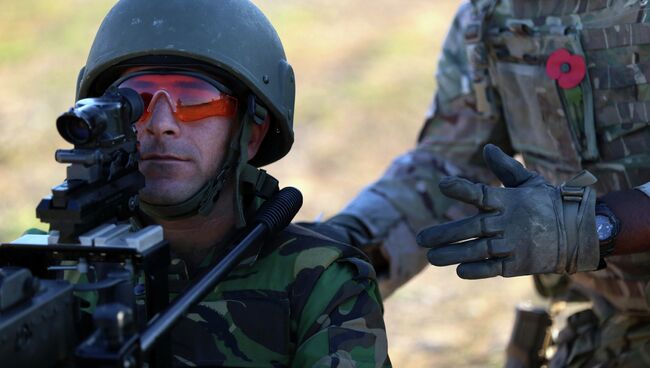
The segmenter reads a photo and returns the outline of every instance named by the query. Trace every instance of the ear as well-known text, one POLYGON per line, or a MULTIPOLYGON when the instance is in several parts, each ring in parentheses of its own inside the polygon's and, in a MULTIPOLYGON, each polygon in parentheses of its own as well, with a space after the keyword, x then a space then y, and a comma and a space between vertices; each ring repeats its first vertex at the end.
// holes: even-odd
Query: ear
POLYGON ((253 159, 257 153, 269 129, 270 125, 270 114, 267 114, 266 118, 262 124, 253 124, 250 139, 248 143, 248 159, 249 161, 253 159))

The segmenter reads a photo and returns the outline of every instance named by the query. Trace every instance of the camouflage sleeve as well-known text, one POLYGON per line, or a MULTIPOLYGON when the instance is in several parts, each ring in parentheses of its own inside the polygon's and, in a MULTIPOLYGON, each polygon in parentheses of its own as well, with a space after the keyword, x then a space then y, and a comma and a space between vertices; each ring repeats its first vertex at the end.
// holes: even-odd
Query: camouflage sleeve
POLYGON ((445 41, 436 74, 437 90, 427 115, 424 126, 419 137, 418 149, 427 150, 462 172, 462 176, 484 182, 493 182, 497 179, 486 168, 482 158, 482 149, 485 144, 490 143, 496 144, 509 155, 513 154, 506 127, 500 112, 499 96, 488 82, 487 89, 493 94, 489 96, 474 88, 474 75, 478 73, 468 60, 468 45, 465 40, 465 32, 470 22, 476 22, 472 16, 473 6, 466 1, 458 11, 445 41), (489 104, 492 108, 490 112, 480 110, 479 106, 489 104))
POLYGON ((499 107, 495 106, 496 114, 488 116, 477 111, 477 100, 472 83, 472 71, 468 63, 464 32, 471 15, 472 7, 468 1, 460 7, 445 41, 436 76, 438 89, 423 128, 416 148, 397 158, 380 179, 363 190, 337 215, 322 225, 336 229, 344 235, 337 237, 364 250, 377 268, 382 295, 386 297, 394 290, 419 272, 427 263, 424 250, 418 247, 415 240, 417 232, 427 226, 465 216, 470 208, 445 197, 439 192, 438 183, 443 176, 458 175, 485 182, 493 182, 494 178, 483 165, 481 153, 482 147, 489 142, 497 144, 508 153, 512 153, 505 126, 498 113, 499 107))
POLYGON ((371 267, 365 262, 355 258, 348 258, 332 264, 321 274, 306 303, 298 320, 297 337, 298 344, 291 367, 391 367, 387 352, 387 341, 383 317, 383 309, 371 267))

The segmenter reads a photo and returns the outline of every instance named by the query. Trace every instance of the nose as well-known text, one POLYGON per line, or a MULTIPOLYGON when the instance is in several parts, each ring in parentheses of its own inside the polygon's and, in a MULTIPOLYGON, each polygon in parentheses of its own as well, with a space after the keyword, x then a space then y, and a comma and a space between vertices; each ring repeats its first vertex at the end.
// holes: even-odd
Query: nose
POLYGON ((150 113, 149 119, 141 123, 144 127, 139 127, 138 131, 143 130, 149 134, 157 136, 177 136, 180 132, 180 126, 175 118, 174 113, 175 108, 168 93, 161 90, 154 95, 147 109, 150 113))

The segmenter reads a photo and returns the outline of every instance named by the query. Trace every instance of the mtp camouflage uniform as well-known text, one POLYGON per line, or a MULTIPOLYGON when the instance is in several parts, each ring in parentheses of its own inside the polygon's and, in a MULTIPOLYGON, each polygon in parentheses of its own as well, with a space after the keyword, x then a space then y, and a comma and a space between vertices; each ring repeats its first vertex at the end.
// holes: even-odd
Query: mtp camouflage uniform
MULTIPOLYGON (((445 42, 436 77, 438 89, 416 149, 395 161, 384 177, 369 187, 346 208, 341 215, 330 220, 333 226, 350 226, 352 217, 360 225, 348 233, 362 234, 356 244, 378 243, 390 266, 387 289, 391 290, 419 271, 426 262, 424 253, 417 257, 412 235, 429 223, 459 218, 464 209, 437 193, 437 183, 443 175, 463 176, 476 181, 494 184, 496 180, 483 164, 481 150, 486 143, 496 144, 510 154, 520 154, 527 167, 537 171, 555 184, 560 184, 582 169, 587 169, 599 179, 596 186, 599 196, 615 191, 636 188, 650 196, 650 68, 650 7, 647 0, 580 0, 552 1, 512 0, 508 1, 476 0, 461 4, 445 42), (564 89, 546 73, 546 65, 550 55, 562 48, 586 61, 586 76, 576 87, 564 89)), ((558 366, 650 366, 650 252, 607 257, 607 269, 572 275, 570 284, 593 302, 593 308, 569 319, 568 327, 559 337, 559 350, 552 364, 558 366)), ((557 278, 543 276, 538 283, 547 292, 556 292, 557 278)))

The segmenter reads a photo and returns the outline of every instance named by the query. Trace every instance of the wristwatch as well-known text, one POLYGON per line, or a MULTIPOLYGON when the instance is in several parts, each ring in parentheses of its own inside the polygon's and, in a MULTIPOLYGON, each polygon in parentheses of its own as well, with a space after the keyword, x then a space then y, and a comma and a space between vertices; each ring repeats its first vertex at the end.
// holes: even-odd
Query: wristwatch
POLYGON ((601 259, 611 254, 615 247, 615 240, 620 230, 620 221, 604 202, 597 202, 595 209, 596 228, 600 245, 600 255, 601 259))

